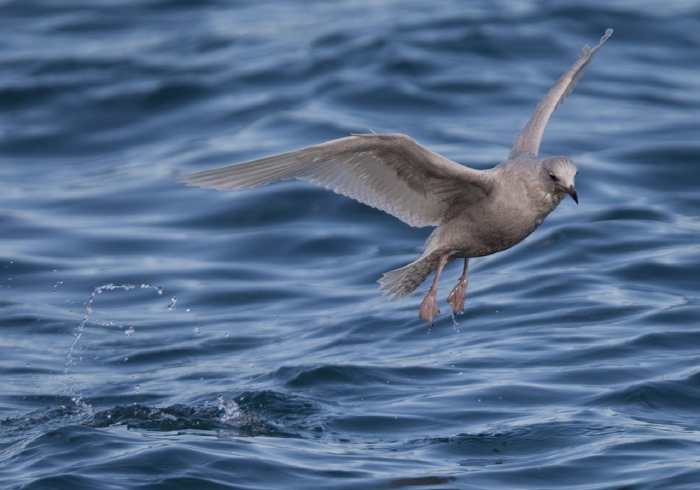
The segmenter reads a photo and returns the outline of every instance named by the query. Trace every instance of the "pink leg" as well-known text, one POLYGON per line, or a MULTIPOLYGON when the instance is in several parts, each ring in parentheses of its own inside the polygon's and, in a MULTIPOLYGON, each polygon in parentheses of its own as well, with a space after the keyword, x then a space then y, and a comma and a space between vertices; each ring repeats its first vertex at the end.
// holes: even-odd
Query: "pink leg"
POLYGON ((447 300, 452 306, 454 315, 464 310, 464 305, 467 286, 468 281, 467 277, 468 271, 468 258, 465 258, 463 273, 457 285, 452 290, 447 299, 447 300))
POLYGON ((419 311, 419 318, 425 319, 432 326, 434 318, 439 312, 436 297, 437 287, 442 270, 447 263, 450 256, 449 252, 440 256, 433 283, 429 291, 422 302, 419 311))

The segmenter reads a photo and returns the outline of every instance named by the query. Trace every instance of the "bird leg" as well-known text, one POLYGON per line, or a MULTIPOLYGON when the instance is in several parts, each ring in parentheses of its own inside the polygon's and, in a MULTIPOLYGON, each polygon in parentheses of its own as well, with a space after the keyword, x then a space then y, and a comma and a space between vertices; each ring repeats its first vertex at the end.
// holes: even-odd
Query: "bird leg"
POLYGON ((439 312, 436 297, 437 287, 442 270, 447 263, 450 256, 449 252, 439 256, 438 264, 434 280, 429 291, 422 302, 419 311, 419 318, 426 319, 431 327, 434 319, 439 312))
POLYGON ((468 258, 465 258, 463 273, 457 285, 452 290, 447 299, 447 300, 451 305, 453 309, 453 314, 457 314, 459 312, 464 310, 464 305, 466 292, 468 281, 467 274, 468 276, 468 258))

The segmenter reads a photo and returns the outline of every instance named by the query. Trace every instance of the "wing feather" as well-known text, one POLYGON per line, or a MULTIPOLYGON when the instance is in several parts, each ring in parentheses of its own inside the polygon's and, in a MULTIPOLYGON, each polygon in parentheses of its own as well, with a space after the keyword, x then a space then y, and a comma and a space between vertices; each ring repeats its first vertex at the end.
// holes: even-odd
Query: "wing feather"
POLYGON ((351 136, 290 152, 189 175, 183 179, 186 184, 224 191, 253 188, 281 180, 296 179, 308 181, 352 198, 393 215, 412 226, 437 225, 444 219, 450 206, 476 202, 492 192, 493 181, 489 173, 462 166, 425 148, 407 136, 399 134, 370 134, 351 136))
POLYGON ((553 112, 557 110, 571 93, 582 76, 587 67, 601 46, 613 33, 613 29, 607 29, 604 35, 595 47, 591 48, 585 45, 576 63, 563 74, 538 105, 526 126, 516 137, 509 159, 525 156, 537 157, 542 137, 547 123, 553 112))

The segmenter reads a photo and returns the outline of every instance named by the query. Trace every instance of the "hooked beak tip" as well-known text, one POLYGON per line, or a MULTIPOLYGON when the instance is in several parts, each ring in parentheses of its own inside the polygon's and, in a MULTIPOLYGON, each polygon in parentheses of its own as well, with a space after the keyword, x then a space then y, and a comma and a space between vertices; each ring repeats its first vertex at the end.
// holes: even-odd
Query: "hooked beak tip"
POLYGON ((573 185, 571 185, 567 190, 567 192, 577 204, 579 203, 578 196, 576 191, 573 185))

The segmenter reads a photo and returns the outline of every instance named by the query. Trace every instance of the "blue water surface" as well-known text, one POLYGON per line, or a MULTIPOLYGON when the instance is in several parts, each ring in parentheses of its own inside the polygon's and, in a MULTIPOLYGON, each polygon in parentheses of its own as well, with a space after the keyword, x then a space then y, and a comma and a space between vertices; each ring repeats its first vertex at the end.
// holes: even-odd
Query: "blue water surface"
POLYGON ((11 489, 290 489, 697 489, 700 481, 700 119, 700 4, 693 2, 382 0, 301 1, 75 0, 0 1, 0 487, 11 489), (432 329, 416 313, 427 284, 407 298, 392 302, 381 296, 375 281, 385 272, 416 259, 431 229, 412 228, 381 212, 307 183, 292 181, 243 192, 221 193, 181 185, 185 174, 369 131, 406 133, 429 148, 468 166, 485 169, 507 158, 513 139, 545 92, 576 59, 584 43, 595 44, 608 27, 615 30, 572 95, 551 120, 541 148, 542 155, 567 154, 577 163, 580 206, 567 198, 532 236, 512 249, 472 261, 466 311, 453 319, 444 300, 461 270, 457 264, 447 270, 438 296, 442 310, 432 329))

